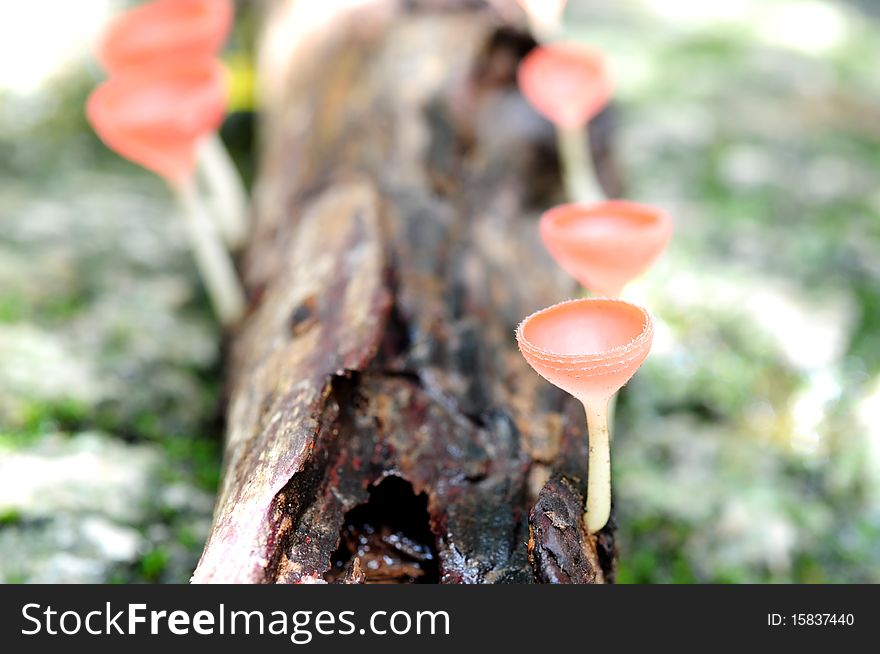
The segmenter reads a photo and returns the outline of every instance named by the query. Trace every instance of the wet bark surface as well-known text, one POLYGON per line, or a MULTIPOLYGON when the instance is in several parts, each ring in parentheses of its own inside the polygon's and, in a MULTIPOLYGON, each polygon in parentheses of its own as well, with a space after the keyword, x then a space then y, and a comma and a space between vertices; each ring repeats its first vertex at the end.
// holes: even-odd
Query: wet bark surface
MULTIPOLYGON (((587 458, 585 420, 579 404, 538 377, 517 353, 513 328, 528 313, 576 294, 575 285, 551 261, 538 240, 536 220, 541 210, 562 200, 552 127, 533 112, 515 88, 516 63, 535 43, 517 28, 515 2, 397 2, 377 0, 357 10, 338 11, 331 21, 311 25, 301 3, 275 2, 268 15, 261 74, 265 89, 264 160, 255 196, 256 229, 245 262, 245 275, 254 303, 233 348, 225 466, 212 532, 193 580, 201 582, 473 583, 596 582, 613 579, 613 526, 594 537, 583 534, 580 519, 587 458)), ((609 116, 593 125, 593 141, 606 189, 619 191, 608 148, 609 116)))
POLYGON ((529 515, 530 535, 528 549, 536 580, 543 583, 585 584, 612 582, 614 578, 614 557, 613 542, 610 537, 614 525, 593 538, 586 533, 583 523, 584 498, 577 481, 556 473, 543 487, 529 515))

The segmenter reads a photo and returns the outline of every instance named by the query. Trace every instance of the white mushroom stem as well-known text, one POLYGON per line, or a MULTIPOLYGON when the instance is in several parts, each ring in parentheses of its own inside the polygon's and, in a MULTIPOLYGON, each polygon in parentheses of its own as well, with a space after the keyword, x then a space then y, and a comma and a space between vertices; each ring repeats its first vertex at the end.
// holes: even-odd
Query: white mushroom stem
POLYGON ((551 40, 560 30, 562 16, 567 0, 518 0, 520 4, 526 13, 530 30, 535 39, 542 42, 551 40))
POLYGON ((244 292, 230 256, 225 248, 214 223, 210 218, 196 192, 194 184, 184 183, 173 187, 181 209, 181 213, 188 231, 194 258, 219 321, 225 328, 234 325, 242 316, 246 305, 244 292))
POLYGON ((566 194, 570 202, 587 203, 598 202, 604 198, 593 163, 589 143, 588 131, 586 126, 572 128, 557 128, 558 149, 560 160, 560 165, 566 194))
POLYGON ((233 161, 218 135, 214 133, 207 138, 202 145, 199 154, 199 172, 207 188, 212 212, 224 241, 231 250, 239 249, 244 243, 249 231, 247 208, 247 193, 233 161))
POLYGON ((609 437, 612 441, 613 439, 617 400, 618 399, 619 391, 612 395, 608 402, 608 407, 606 413, 609 432, 609 437))
MULTIPOLYGON (((589 448, 587 494, 584 520, 588 533, 592 534, 601 530, 609 521, 611 506, 611 472, 609 414, 613 417, 616 406, 616 393, 613 398, 583 403, 587 417, 589 448)), ((566 193, 570 201, 587 204, 601 201, 606 197, 598 182, 598 175, 593 163, 587 126, 574 128, 557 128, 558 148, 562 175, 566 193)))
POLYGON ((596 533, 604 527, 609 519, 611 506, 611 480, 610 437, 608 425, 607 400, 596 402, 584 402, 586 414, 589 438, 589 452, 586 509, 583 517, 588 533, 596 533))

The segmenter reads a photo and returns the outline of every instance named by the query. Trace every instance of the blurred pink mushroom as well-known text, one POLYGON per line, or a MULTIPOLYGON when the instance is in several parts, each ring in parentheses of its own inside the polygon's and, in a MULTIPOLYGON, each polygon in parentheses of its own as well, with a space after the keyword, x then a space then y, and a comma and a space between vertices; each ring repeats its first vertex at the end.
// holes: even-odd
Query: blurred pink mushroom
MULTIPOLYGON (((113 77, 135 75, 140 67, 160 68, 169 71, 193 61, 216 57, 230 33, 234 18, 234 6, 232 0, 154 0, 122 13, 110 24, 98 49, 97 58, 113 77)), ((208 138, 202 139, 197 161, 211 195, 212 212, 227 244, 234 250, 244 243, 249 231, 247 212, 247 194, 234 163, 217 135, 212 131, 208 138)))
POLYGON ((173 67, 144 65, 108 80, 93 91, 87 102, 86 115, 95 132, 110 149, 164 178, 179 198, 190 235, 195 258, 220 321, 227 326, 236 322, 244 311, 244 294, 231 261, 211 221, 198 200, 195 189, 194 174, 199 143, 219 127, 224 117, 226 102, 224 70, 212 57, 180 61, 173 67))
POLYGON ((660 256, 670 240, 673 227, 671 216, 661 209, 649 205, 623 200, 610 200, 591 204, 564 204, 544 212, 540 222, 540 234, 545 245, 556 261, 585 287, 597 294, 617 298, 627 283, 641 274, 660 256))
POLYGON ((231 0, 155 0, 143 4, 121 14, 110 24, 99 47, 98 59, 107 71, 113 74, 145 64, 156 64, 163 60, 172 67, 181 61, 217 55, 228 37, 233 23, 234 7, 231 0))
POLYGON ((604 56, 599 50, 581 44, 559 43, 535 48, 521 61, 518 72, 518 82, 521 92, 537 111, 555 125, 557 129, 561 165, 567 193, 571 201, 582 202, 595 201, 604 197, 597 183, 588 146, 587 123, 604 108, 610 99, 613 87, 604 56))
POLYGON ((154 172, 175 185, 187 184, 195 173, 198 142, 219 127, 225 114, 226 94, 223 68, 210 57, 195 60, 182 60, 173 67, 160 66, 143 66, 108 80, 95 89, 89 98, 86 109, 87 117, 100 138, 117 153, 154 172))

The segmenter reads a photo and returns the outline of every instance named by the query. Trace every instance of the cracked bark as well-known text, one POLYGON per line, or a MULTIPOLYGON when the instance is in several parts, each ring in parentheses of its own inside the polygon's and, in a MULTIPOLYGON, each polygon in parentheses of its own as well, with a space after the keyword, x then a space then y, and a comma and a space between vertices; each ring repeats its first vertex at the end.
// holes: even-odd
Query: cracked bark
MULTIPOLYGON (((515 89, 515 64, 535 44, 519 30, 514 2, 375 0, 357 9, 334 8, 333 20, 318 23, 303 9, 312 3, 270 2, 260 70, 264 88, 264 159, 255 197, 256 230, 243 266, 254 303, 232 350, 226 458, 212 530, 193 580, 199 582, 428 582, 459 583, 599 582, 613 578, 613 526, 593 538, 583 533, 580 519, 588 449, 581 405, 540 379, 516 352, 513 327, 526 314, 577 293, 573 282, 554 266, 538 240, 536 222, 540 210, 562 200, 552 129, 530 109, 515 89)), ((590 128, 604 186, 620 194, 608 147, 609 117, 605 114, 590 128)))

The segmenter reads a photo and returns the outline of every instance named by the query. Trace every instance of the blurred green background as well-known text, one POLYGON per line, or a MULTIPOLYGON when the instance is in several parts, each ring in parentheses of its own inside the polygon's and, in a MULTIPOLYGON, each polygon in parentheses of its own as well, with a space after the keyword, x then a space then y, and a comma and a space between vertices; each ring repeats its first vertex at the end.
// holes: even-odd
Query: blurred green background
MULTIPOLYGON (((653 354, 621 398, 613 455, 623 582, 880 582, 880 73, 880 3, 807 0, 573 0, 566 11, 565 34, 608 50, 617 84, 617 147, 630 197, 662 205, 674 213, 678 229, 667 256, 626 295, 651 307, 659 320, 653 354)), ((217 437, 220 366, 219 337, 163 182, 110 154, 89 131, 80 107, 102 74, 89 54, 95 35, 120 3, 104 0, 33 0, 0 5, 0 328, 0 581, 186 581, 197 559, 209 524, 221 450, 217 437)), ((246 52, 252 25, 245 19, 226 57, 236 73, 237 109, 246 109, 250 78, 246 52)), ((223 136, 246 149, 248 120, 234 115, 223 136)))

